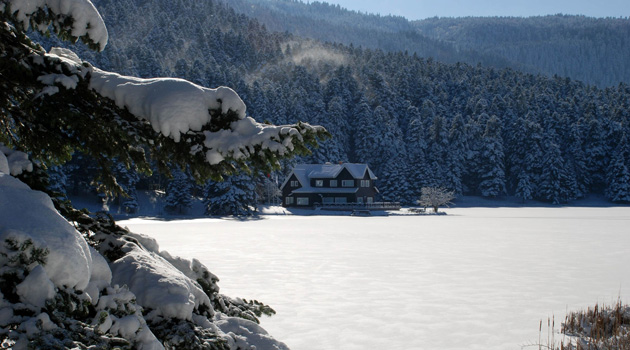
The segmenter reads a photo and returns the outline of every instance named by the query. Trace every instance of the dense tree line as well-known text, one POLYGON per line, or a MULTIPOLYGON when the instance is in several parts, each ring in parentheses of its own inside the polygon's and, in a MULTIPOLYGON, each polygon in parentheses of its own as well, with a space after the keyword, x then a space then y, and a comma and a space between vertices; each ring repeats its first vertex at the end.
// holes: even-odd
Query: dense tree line
POLYGON ((117 70, 145 76, 158 74, 183 77, 210 86, 225 84, 234 87, 247 104, 249 114, 258 119, 280 124, 302 120, 325 126, 334 135, 309 157, 298 160, 309 162, 344 161, 368 163, 380 179, 379 187, 384 199, 412 203, 419 198, 422 186, 443 187, 456 193, 494 197, 513 195, 525 200, 536 199, 556 203, 564 203, 591 193, 600 193, 615 201, 626 202, 630 200, 628 191, 630 86, 622 84, 603 89, 565 78, 529 74, 509 69, 496 69, 460 63, 446 64, 405 52, 389 52, 335 44, 325 44, 291 35, 269 32, 265 27, 218 2, 184 0, 176 2, 157 0, 148 5, 142 0, 95 1, 111 28, 126 27, 111 40, 97 63, 117 70), (122 20, 141 13, 145 21, 122 20))

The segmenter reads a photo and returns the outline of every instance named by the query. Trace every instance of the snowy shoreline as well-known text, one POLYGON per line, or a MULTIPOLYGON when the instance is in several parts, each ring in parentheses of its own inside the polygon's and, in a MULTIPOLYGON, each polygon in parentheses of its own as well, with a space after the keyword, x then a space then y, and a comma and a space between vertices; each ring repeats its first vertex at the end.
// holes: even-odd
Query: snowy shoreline
MULTIPOLYGON (((450 207, 440 208, 440 214, 448 214, 451 209, 476 208, 581 208, 599 208, 628 207, 629 205, 610 202, 602 195, 590 195, 585 198, 576 200, 566 204, 558 205, 532 200, 523 203, 516 197, 504 197, 497 199, 487 198, 476 196, 459 196, 450 207)), ((158 218, 168 220, 210 218, 205 214, 201 199, 194 198, 191 207, 187 213, 174 215, 166 213, 163 208, 163 204, 153 191, 138 191, 138 197, 139 209, 137 213, 129 214, 125 213, 123 209, 114 203, 109 203, 107 207, 109 209, 108 213, 118 220, 122 220, 134 218, 158 218)), ((336 211, 309 209, 287 209, 278 205, 259 205, 257 216, 282 215, 323 216, 349 216, 351 211, 336 211)), ((86 208, 92 212, 103 211, 103 206, 95 196, 71 196, 70 198, 74 206, 78 208, 86 208)), ((373 211, 371 216, 419 215, 409 210, 416 207, 404 206, 400 211, 373 211)), ((420 215, 436 215, 428 208, 426 213, 420 215)), ((209 217, 213 219, 222 217, 209 217)))

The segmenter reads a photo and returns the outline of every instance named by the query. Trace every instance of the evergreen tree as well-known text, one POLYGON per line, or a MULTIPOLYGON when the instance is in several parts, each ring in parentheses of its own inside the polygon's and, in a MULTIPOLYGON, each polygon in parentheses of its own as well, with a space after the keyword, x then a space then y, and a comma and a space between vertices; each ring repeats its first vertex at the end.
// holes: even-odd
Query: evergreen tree
POLYGON ((518 175, 518 182, 515 191, 515 196, 521 199, 523 203, 528 200, 533 198, 534 189, 530 180, 529 175, 527 172, 524 171, 518 175))
POLYGON ((448 150, 446 156, 446 167, 447 169, 444 180, 445 184, 445 188, 453 191, 455 195, 461 195, 463 192, 463 185, 462 178, 464 173, 466 160, 467 148, 464 122, 461 114, 457 114, 452 122, 448 137, 448 150))
POLYGON ((168 213, 175 214, 183 214, 192 206, 192 182, 187 173, 176 167, 172 172, 173 178, 167 183, 164 208, 168 213))
POLYGON ((574 196, 576 183, 567 171, 560 151, 560 147, 548 136, 545 141, 545 154, 543 160, 542 173, 540 177, 540 183, 537 189, 537 197, 543 200, 552 202, 554 204, 565 203, 575 198, 574 196))
POLYGON ((203 201, 206 215, 215 216, 224 216, 228 215, 239 216, 249 216, 254 215, 256 208, 256 187, 252 177, 246 174, 239 174, 225 177, 224 180, 219 182, 209 181, 206 185, 203 192, 204 200, 203 201))
POLYGON ((48 169, 49 184, 48 189, 52 192, 60 193, 63 197, 67 195, 67 184, 68 178, 66 174, 66 171, 63 166, 53 166, 48 169))
POLYGON ((117 163, 116 166, 115 175, 119 184, 124 192, 119 195, 119 199, 120 207, 127 213, 137 213, 139 206, 137 199, 137 191, 136 187, 139 181, 139 176, 134 169, 128 169, 121 163, 117 163))
POLYGON ((408 164, 407 160, 401 156, 392 158, 387 162, 383 170, 379 175, 381 185, 380 189, 384 201, 399 202, 406 204, 412 204, 416 198, 411 190, 411 187, 408 181, 408 175, 409 171, 407 170, 408 164))
POLYGON ((628 138, 626 133, 624 132, 612 157, 607 173, 608 176, 607 181, 608 185, 605 193, 608 198, 614 202, 630 202, 630 144, 628 144, 628 138))
POLYGON ((421 194, 421 189, 428 184, 427 179, 428 174, 427 165, 427 159, 425 155, 427 137, 423 122, 418 108, 410 105, 407 110, 409 123, 406 129, 405 142, 408 152, 407 162, 409 162, 408 171, 408 177, 410 184, 410 190, 412 198, 419 198, 421 194))
POLYGON ((479 185, 479 191, 483 197, 495 197, 505 194, 505 183, 504 160, 503 143, 501 135, 501 130, 498 118, 493 115, 487 122, 485 132, 483 136, 483 141, 482 150, 480 156, 480 173, 479 177, 481 181, 479 185))

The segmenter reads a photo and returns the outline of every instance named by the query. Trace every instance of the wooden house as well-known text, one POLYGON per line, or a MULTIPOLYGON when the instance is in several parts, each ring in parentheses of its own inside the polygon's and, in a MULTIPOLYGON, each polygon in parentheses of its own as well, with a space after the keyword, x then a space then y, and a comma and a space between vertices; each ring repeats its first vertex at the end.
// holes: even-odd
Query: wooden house
POLYGON ((296 165, 281 187, 283 203, 283 207, 310 207, 352 203, 360 205, 374 203, 378 190, 373 183, 377 178, 366 164, 345 163, 337 164, 325 163, 327 164, 304 164, 296 165))

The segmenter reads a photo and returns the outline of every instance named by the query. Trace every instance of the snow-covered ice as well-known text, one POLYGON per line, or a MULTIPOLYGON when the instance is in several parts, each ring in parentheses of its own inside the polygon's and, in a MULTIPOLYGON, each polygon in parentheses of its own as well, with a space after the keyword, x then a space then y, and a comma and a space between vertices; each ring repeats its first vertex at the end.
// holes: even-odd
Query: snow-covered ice
POLYGON ((447 209, 448 216, 347 217, 343 216, 267 216, 262 220, 245 221, 212 219, 167 222, 135 219, 119 223, 156 238, 162 249, 189 259, 197 258, 220 278, 221 293, 260 300, 273 307, 278 315, 262 319, 262 327, 293 350, 414 349, 516 349, 538 341, 540 321, 555 316, 557 329, 566 311, 579 310, 597 302, 612 303, 620 297, 627 302, 630 298, 630 234, 630 207, 592 208, 477 208, 447 209))

